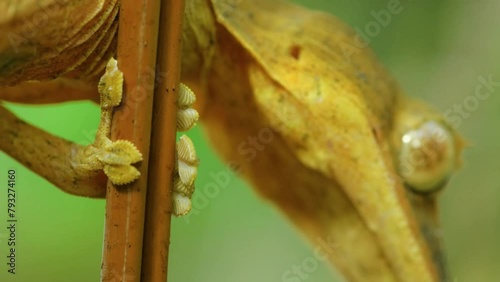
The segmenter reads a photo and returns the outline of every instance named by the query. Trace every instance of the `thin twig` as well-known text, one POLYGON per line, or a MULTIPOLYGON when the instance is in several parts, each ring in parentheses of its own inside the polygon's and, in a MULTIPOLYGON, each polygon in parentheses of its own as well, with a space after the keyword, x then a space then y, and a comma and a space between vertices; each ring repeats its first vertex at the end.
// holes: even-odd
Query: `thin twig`
POLYGON ((175 104, 179 87, 180 73, 181 38, 184 0, 168 0, 162 2, 160 21, 161 30, 159 35, 158 50, 158 65, 160 73, 156 75, 159 85, 156 89, 154 99, 153 124, 149 178, 145 225, 142 273, 142 282, 167 281, 171 210, 171 189, 174 170, 175 150, 176 115, 177 109, 175 104))
POLYGON ((111 136, 112 140, 123 139, 132 141, 143 154, 143 160, 138 167, 142 176, 136 181, 129 185, 117 187, 108 182, 106 201, 106 216, 103 253, 102 282, 128 281, 139 282, 141 268, 143 235, 149 153, 154 82, 154 73, 155 67, 160 5, 160 1, 150 0, 123 0, 121 4, 118 39, 117 55, 119 68, 124 74, 124 98, 120 107, 115 111, 111 136))

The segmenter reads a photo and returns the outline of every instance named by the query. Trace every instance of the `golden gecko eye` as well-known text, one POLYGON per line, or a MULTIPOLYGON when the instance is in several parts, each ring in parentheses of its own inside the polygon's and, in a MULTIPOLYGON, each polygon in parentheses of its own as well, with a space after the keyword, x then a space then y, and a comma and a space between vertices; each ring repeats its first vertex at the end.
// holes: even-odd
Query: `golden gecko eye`
POLYGON ((455 141, 453 133, 444 124, 434 121, 429 121, 424 123, 416 129, 406 132, 402 137, 402 142, 399 154, 399 173, 409 187, 418 192, 431 192, 443 187, 454 170, 456 165, 455 141))

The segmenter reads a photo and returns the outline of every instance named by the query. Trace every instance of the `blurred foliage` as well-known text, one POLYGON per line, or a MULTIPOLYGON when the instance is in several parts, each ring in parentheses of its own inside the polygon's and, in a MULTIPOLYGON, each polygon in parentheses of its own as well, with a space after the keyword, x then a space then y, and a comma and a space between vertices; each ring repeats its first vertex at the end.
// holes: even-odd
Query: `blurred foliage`
MULTIPOLYGON (((500 2, 492 0, 472 1, 390 0, 355 1, 339 0, 302 0, 303 5, 327 11, 339 17, 352 26, 363 30, 368 23, 375 20, 374 13, 387 8, 389 2, 397 1, 403 6, 402 12, 392 16, 390 22, 370 39, 370 45, 399 81, 408 94, 420 97, 435 105, 444 113, 463 103, 475 90, 479 76, 487 77, 492 75, 494 81, 500 81, 500 44, 498 11, 500 2)), ((262 200, 236 175, 231 174, 228 185, 221 186, 215 196, 198 205, 199 213, 173 220, 169 274, 171 282, 230 281, 248 282, 253 281, 270 282, 281 281, 282 273, 313 255, 311 248, 277 210, 262 200)), ((2 262, 0 281, 26 281, 79 282, 98 281, 102 249, 104 201, 67 196, 2 153, 0 157, 0 172, 14 167, 18 172, 18 237, 19 247, 17 276, 8 275, 2 262)), ((498 208, 500 200, 500 185, 496 177, 500 167, 499 127, 500 109, 499 89, 495 88, 491 96, 461 120, 459 129, 472 144, 465 153, 463 169, 454 177, 441 198, 444 232, 453 281, 498 281, 500 277, 500 256, 498 208)), ((21 117, 67 139, 83 143, 90 143, 99 119, 98 107, 87 102, 49 106, 30 106, 8 105, 21 117)), ((213 174, 226 171, 225 164, 220 161, 205 142, 199 127, 188 134, 193 136, 201 161, 197 189, 205 189, 206 185, 214 183, 213 174)), ((327 265, 320 263, 305 281, 337 281, 327 265)), ((0 201, 0 219, 4 222, 5 200, 0 201)), ((3 239, 0 250, 6 250, 3 239)), ((0 199, 5 199, 6 192, 2 192, 0 199)))

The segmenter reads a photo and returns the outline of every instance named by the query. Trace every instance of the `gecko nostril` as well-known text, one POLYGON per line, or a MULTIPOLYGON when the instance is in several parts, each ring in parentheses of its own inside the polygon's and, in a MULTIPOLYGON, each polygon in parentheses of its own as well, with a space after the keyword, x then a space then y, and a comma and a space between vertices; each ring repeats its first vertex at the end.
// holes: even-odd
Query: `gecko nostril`
POLYGON ((381 133, 380 129, 376 127, 372 127, 372 133, 375 138, 377 142, 378 143, 380 144, 383 139, 381 135, 381 133))
POLYGON ((289 53, 294 59, 298 60, 300 58, 301 50, 301 46, 297 45, 292 45, 289 49, 289 53))

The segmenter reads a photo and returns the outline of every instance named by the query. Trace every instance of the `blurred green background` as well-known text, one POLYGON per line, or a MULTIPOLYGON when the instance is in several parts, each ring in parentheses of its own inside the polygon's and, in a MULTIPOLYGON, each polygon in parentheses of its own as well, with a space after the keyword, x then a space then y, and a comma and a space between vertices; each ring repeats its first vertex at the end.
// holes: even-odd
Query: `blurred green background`
MULTIPOLYGON (((417 96, 433 104, 444 113, 474 94, 480 76, 485 77, 492 75, 494 81, 500 81, 500 44, 499 19, 500 2, 492 0, 466 1, 401 0, 402 12, 392 16, 391 21, 370 39, 370 45, 410 95, 417 96)), ((188 219, 173 218, 172 227, 169 282, 232 281, 248 282, 253 281, 270 282, 281 281, 282 273, 313 255, 310 246, 274 207, 258 198, 242 180, 232 175, 229 185, 188 219)), ((103 233, 104 201, 69 196, 61 192, 2 153, 0 157, 0 171, 5 179, 8 168, 17 168, 18 214, 18 275, 7 275, 4 255, 7 247, 5 241, 6 192, 0 193, 0 254, 0 281, 99 282, 103 233)), ((471 144, 464 154, 464 166, 453 179, 441 199, 445 241, 453 282, 500 281, 500 229, 498 215, 500 200, 500 183, 496 177, 499 173, 500 145, 500 88, 495 88, 491 96, 461 120, 459 130, 471 144)), ((88 102, 81 102, 50 106, 8 106, 24 119, 64 138, 83 143, 89 143, 98 124, 99 112, 97 106, 88 102)), ((364 29, 368 23, 374 20, 373 12, 387 9, 388 3, 395 0, 358 1, 336 0, 296 1, 315 9, 325 10, 341 18, 352 26, 364 29)), ((198 188, 212 181, 208 173, 225 170, 225 164, 220 161, 203 138, 201 125, 188 134, 193 137, 202 163, 197 181, 198 188)), ((306 281, 340 281, 339 277, 325 264, 320 264, 306 281)))

